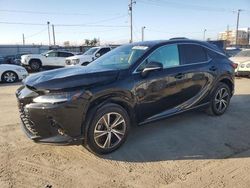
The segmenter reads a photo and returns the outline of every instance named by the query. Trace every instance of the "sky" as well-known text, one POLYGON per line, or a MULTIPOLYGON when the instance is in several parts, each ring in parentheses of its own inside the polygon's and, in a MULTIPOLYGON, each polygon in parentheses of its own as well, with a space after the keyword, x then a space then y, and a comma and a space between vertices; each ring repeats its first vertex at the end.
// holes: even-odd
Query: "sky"
MULTIPOLYGON (((84 43, 85 39, 100 38, 101 44, 114 43, 127 43, 130 38, 130 24, 128 10, 129 0, 93 0, 89 1, 83 0, 76 0, 72 1, 66 0, 0 0, 0 44, 22 44, 22 34, 24 34, 26 44, 49 44, 47 25, 47 21, 54 25, 55 31, 56 44, 62 45, 64 41, 70 41, 70 44, 80 45, 84 43)), ((174 37, 185 37, 195 39, 203 39, 204 30, 206 29, 205 38, 217 39, 218 33, 227 29, 227 24, 231 30, 236 28, 237 10, 241 8, 239 28, 250 27, 250 0, 211 0, 207 1, 203 0, 135 0, 137 4, 133 4, 133 37, 134 41, 141 41, 141 28, 145 25, 145 40, 168 39, 174 37)), ((52 40, 52 30, 51 32, 51 42, 52 40)))

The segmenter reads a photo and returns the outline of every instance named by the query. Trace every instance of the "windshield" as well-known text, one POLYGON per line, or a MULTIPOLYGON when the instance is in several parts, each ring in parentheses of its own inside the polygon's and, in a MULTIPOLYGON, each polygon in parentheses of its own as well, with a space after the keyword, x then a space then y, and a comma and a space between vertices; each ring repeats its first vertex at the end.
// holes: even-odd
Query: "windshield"
POLYGON ((91 48, 85 52, 84 55, 92 55, 100 48, 91 48))
POLYGON ((238 53, 235 57, 250 57, 250 50, 244 50, 246 51, 242 51, 238 53))
POLYGON ((97 67, 101 67, 109 69, 126 69, 128 68, 138 60, 148 49, 148 47, 146 46, 140 46, 133 44, 130 44, 126 45, 118 47, 104 55, 99 58, 87 66, 97 67))
POLYGON ((50 51, 46 51, 40 54, 43 55, 44 55, 44 56, 49 53, 54 51, 52 50, 48 50, 50 51))

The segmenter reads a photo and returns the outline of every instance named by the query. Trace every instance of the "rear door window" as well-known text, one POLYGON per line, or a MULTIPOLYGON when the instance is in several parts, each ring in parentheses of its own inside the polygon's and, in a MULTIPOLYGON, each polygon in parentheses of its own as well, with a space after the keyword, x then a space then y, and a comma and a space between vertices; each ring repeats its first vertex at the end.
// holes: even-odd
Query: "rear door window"
POLYGON ((181 44, 179 45, 179 49, 181 60, 181 64, 185 64, 183 65, 189 64, 193 64, 205 62, 209 59, 208 58, 207 54, 205 50, 202 46, 194 44, 181 44))
POLYGON ((110 51, 110 48, 104 48, 100 49, 97 53, 101 54, 99 55, 101 56, 110 51))
POLYGON ((58 56, 61 57, 69 57, 74 55, 72 53, 64 52, 58 52, 58 56))

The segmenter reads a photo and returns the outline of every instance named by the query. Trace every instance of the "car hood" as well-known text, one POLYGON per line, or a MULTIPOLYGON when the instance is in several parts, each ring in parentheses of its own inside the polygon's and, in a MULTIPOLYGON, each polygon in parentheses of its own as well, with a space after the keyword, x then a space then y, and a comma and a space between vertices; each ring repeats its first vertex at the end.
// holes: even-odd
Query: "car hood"
POLYGON ((23 68, 24 70, 24 68, 17 65, 7 64, 0 64, 0 69, 7 69, 11 70, 23 68))
POLYGON ((55 70, 47 71, 39 73, 29 76, 25 79, 24 84, 33 88, 37 90, 59 90, 72 88, 83 87, 87 87, 95 85, 100 85, 110 83, 116 80, 118 75, 119 71, 115 70, 95 68, 86 66, 87 67, 78 67, 62 68, 55 70))
POLYGON ((250 61, 250 57, 230 57, 232 58, 228 58, 235 63, 242 63, 248 61, 250 61))

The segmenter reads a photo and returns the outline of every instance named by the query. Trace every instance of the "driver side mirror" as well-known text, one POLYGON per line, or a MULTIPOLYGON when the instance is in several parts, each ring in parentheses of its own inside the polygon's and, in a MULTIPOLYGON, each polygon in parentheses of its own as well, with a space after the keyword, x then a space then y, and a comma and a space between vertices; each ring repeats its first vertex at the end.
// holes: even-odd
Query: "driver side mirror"
POLYGON ((50 54, 45 54, 46 59, 49 55, 50 54))
POLYGON ((97 58, 101 56, 101 54, 100 53, 96 53, 95 55, 97 58))
POLYGON ((143 77, 147 76, 148 73, 152 71, 161 70, 163 69, 163 64, 159 62, 157 62, 151 61, 153 62, 149 62, 142 71, 141 74, 143 77))

